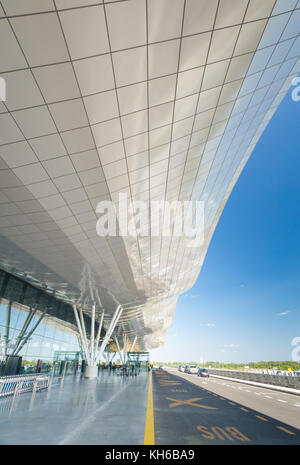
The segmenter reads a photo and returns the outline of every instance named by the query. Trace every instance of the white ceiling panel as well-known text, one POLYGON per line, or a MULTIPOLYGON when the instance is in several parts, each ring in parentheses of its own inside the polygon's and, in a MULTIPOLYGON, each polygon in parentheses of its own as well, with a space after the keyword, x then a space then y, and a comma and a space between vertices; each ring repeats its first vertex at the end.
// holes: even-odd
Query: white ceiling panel
POLYGON ((218 0, 212 0, 208 2, 205 0, 186 0, 186 8, 184 22, 184 26, 183 35, 197 34, 202 32, 212 30, 217 10, 218 0))
POLYGON ((4 114, 0 114, 0 125, 1 129, 0 138, 0 145, 9 143, 22 140, 24 137, 21 132, 11 115, 8 113, 2 113, 4 114))
POLYGON ((57 158, 66 155, 66 150, 64 145, 58 133, 50 135, 32 139, 30 140, 30 144, 40 161, 44 161, 53 158, 57 158))
POLYGON ((150 80, 149 83, 149 100, 150 106, 158 105, 159 104, 168 102, 174 100, 175 96, 176 84, 176 75, 171 75, 173 76, 168 76, 150 80))
POLYGON ((33 163, 38 162, 38 160, 32 149, 30 147, 28 143, 24 141, 15 143, 0 147, 0 155, 10 168, 14 168, 20 166, 27 165, 33 163))
POLYGON ((107 164, 121 159, 125 157, 123 140, 118 142, 112 143, 106 146, 99 149, 99 154, 101 161, 102 165, 106 165, 107 164))
POLYGON ((43 181, 47 179, 49 179, 49 177, 47 173, 40 163, 32 163, 34 164, 27 165, 20 167, 14 168, 14 170, 13 170, 15 174, 20 180, 24 185, 28 185, 32 183, 37 182, 43 181))
POLYGON ((250 1, 246 14, 245 20, 246 22, 250 21, 254 21, 259 19, 268 17, 271 13, 277 0, 264 0, 263 2, 259 0, 250 0, 250 1))
POLYGON ((71 57, 73 60, 100 54, 107 53, 109 50, 108 37, 107 39, 105 20, 103 8, 101 5, 87 8, 74 9, 59 13, 60 19, 62 24, 68 47, 71 57), (81 39, 85 36, 85 40, 81 39))
POLYGON ((59 191, 63 193, 67 192, 68 191, 72 191, 81 187, 82 185, 79 178, 77 174, 67 174, 69 175, 65 175, 57 177, 53 179, 54 183, 59 191))
POLYGON ((84 98, 84 102, 87 112, 90 124, 94 124, 117 117, 118 115, 118 108, 116 94, 114 90, 92 95, 84 98))
POLYGON ((108 53, 103 55, 97 56, 80 60, 74 61, 73 63, 81 91, 82 95, 86 95, 93 94, 108 90, 114 88, 114 81, 110 55, 108 53))
MULTIPOLYGON (((56 5, 59 10, 84 6, 87 6, 93 4, 94 2, 90 0, 55 0, 56 5)), ((98 0, 97 3, 103 3, 103 0, 98 0)))
MULTIPOLYGON (((121 117, 124 139, 140 133, 148 131, 148 110, 142 110, 121 117)), ((150 109, 154 111, 154 108, 150 109)))
POLYGON ((75 170, 73 166, 69 156, 65 156, 63 157, 59 157, 59 158, 46 161, 43 162, 43 165, 47 172, 51 178, 55 178, 59 176, 61 176, 73 173, 75 170))
POLYGON ((51 11, 55 9, 54 5, 53 0, 43 0, 43 3, 39 0, 27 0, 25 2, 18 0, 2 0, 2 4, 4 8, 6 13, 8 16, 13 15, 21 15, 33 13, 37 13, 51 11))
POLYGON ((11 24, 22 47, 30 66, 39 66, 45 64, 49 64, 67 60, 68 58, 68 53, 58 19, 56 13, 46 13, 48 14, 33 15, 11 18, 11 24))
MULTIPOLYGON (((2 3, 10 19, 0 19, 0 74, 7 91, 0 101, 0 211, 2 218, 2 234, 23 249, 17 261, 37 279, 76 300, 81 296, 82 275, 89 273, 102 296, 104 285, 126 307, 123 315, 131 321, 124 329, 142 336, 148 349, 160 345, 172 319, 178 293, 189 289, 197 279, 219 214, 255 145, 299 69, 299 53, 296 38, 299 33, 299 10, 292 11, 297 1, 251 0, 139 0, 92 2, 86 0, 4 1, 2 3), (207 213, 204 244, 199 248, 188 248, 179 237, 100 238, 97 234, 95 209, 101 200, 119 201, 120 191, 137 200, 178 200, 201 199, 205 201, 207 213), (164 319, 158 330, 148 318, 153 312, 164 319), (127 312, 138 306, 138 319, 127 312), (67 287, 60 286, 62 278, 67 287)), ((105 302, 107 316, 114 310, 114 304, 105 302)), ((89 302, 84 311, 90 312, 91 296, 84 291, 89 302)), ((15 266, 15 260, 8 261, 7 268, 15 266)))
POLYGON ((169 41, 163 42, 150 45, 148 49, 149 63, 149 77, 150 79, 170 74, 177 72, 179 57, 179 52, 180 40, 171 40, 169 41))
POLYGON ((65 145, 69 153, 74 153, 86 150, 92 149, 95 147, 94 142, 92 135, 91 128, 87 127, 87 128, 76 129, 62 133, 62 138, 65 145))
POLYGON ((178 73, 177 90, 176 96, 179 98, 187 96, 194 93, 199 92, 202 81, 203 74, 204 70, 204 67, 199 67, 186 71, 178 73))
POLYGON ((208 48, 210 43, 211 37, 211 32, 195 35, 183 38, 181 47, 180 64, 180 71, 186 70, 201 66, 205 64, 207 58, 208 48))
POLYGON ((5 73, 6 89, 6 96, 7 106, 8 110, 12 111, 18 109, 34 106, 42 105, 44 102, 42 95, 37 86, 31 72, 28 70, 21 70, 10 73, 5 73))
POLYGON ((106 4, 106 11, 109 34, 112 51, 120 50, 147 44, 146 43, 146 0, 131 0, 127 2, 119 2, 106 4))
POLYGON ((34 68, 33 73, 42 92, 46 102, 50 103, 63 100, 67 100, 80 97, 79 89, 76 80, 73 69, 70 63, 62 63, 60 64, 34 68))
POLYGON ((216 18, 215 27, 218 28, 222 28, 242 23, 248 4, 248 0, 221 0, 218 10, 218 13, 216 18))
POLYGON ((48 110, 45 106, 38 107, 22 110, 16 111, 12 113, 13 116, 26 138, 30 138, 44 136, 56 132, 56 128, 54 123, 48 110))
POLYGON ((95 140, 97 148, 115 142, 116 142, 122 139, 121 127, 119 118, 116 118, 109 121, 97 124, 92 126, 92 130, 95 140))
POLYGON ((184 2, 183 0, 166 0, 162 2, 161 0, 148 0, 148 41, 151 43, 171 39, 176 37, 180 37, 182 26, 184 2))
POLYGON ((123 115, 141 110, 147 108, 147 83, 140 83, 118 89, 118 96, 120 108, 120 114, 123 115))
POLYGON ((71 157, 70 157, 75 168, 78 172, 82 171, 86 169, 96 168, 96 167, 100 166, 100 162, 99 157, 97 150, 90 150, 88 151, 79 153, 71 155, 71 157))
POLYGON ((117 86, 123 86, 131 84, 138 82, 147 80, 147 47, 139 47, 113 53, 112 56, 117 86))
POLYGON ((14 70, 22 68, 27 68, 27 64, 22 52, 21 48, 20 48, 8 21, 5 19, 0 19, 0 53, 1 57, 0 68, 0 72, 4 72, 10 70, 14 70))
POLYGON ((213 31, 212 38, 210 48, 208 56, 208 63, 210 63, 229 58, 232 56, 235 46, 236 41, 239 33, 240 27, 238 26, 230 27, 223 29, 213 31))
POLYGON ((52 104, 51 103, 48 107, 56 125, 59 131, 65 131, 78 128, 83 127, 88 125, 88 121, 83 103, 81 99, 76 99, 74 100, 65 101, 52 104))

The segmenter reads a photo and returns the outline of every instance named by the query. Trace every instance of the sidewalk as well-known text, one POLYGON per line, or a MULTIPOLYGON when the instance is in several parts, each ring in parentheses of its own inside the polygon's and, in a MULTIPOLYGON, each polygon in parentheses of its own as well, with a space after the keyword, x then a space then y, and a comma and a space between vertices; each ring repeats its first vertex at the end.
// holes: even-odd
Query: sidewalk
POLYGON ((143 444, 147 403, 148 383, 149 377, 147 372, 135 377, 124 377, 102 372, 96 380, 87 380, 78 376, 67 376, 57 384, 55 379, 50 389, 35 394, 27 393, 18 396, 13 403, 11 398, 0 399, 0 444, 117 444, 143 444))

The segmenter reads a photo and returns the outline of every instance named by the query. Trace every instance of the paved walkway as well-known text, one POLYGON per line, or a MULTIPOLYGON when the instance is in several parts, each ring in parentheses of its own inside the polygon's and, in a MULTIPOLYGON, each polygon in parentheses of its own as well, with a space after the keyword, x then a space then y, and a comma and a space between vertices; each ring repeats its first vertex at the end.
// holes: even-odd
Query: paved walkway
POLYGON ((105 370, 96 380, 87 380, 78 376, 67 376, 58 384, 53 384, 58 381, 54 379, 50 389, 34 394, 28 393, 22 394, 12 401, 12 397, 0 399, 0 444, 85 444, 89 445, 98 444, 124 444, 128 445, 143 444, 145 427, 149 376, 147 372, 135 377, 126 377, 110 374, 105 370))

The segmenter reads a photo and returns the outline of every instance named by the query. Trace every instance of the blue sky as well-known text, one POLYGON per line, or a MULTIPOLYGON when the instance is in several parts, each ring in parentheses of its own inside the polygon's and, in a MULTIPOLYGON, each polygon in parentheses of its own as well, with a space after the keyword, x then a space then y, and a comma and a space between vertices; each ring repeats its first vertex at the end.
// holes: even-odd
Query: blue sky
POLYGON ((291 97, 291 88, 263 134, 239 179, 226 205, 211 242, 202 270, 194 287, 179 297, 173 326, 169 329, 165 345, 151 352, 152 359, 158 361, 200 361, 202 356, 205 361, 240 362, 267 360, 292 360, 292 339, 300 334, 300 102, 294 102, 291 97))

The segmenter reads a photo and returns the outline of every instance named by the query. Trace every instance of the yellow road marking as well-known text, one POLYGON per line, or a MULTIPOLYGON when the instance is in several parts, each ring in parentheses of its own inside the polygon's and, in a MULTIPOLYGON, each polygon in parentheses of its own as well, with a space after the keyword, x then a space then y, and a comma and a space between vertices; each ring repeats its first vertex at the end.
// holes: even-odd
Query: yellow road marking
POLYGON ((281 426, 276 426, 277 428, 287 433, 287 434, 294 435, 295 435, 295 433, 290 431, 285 428, 281 426))
POLYGON ((182 383, 174 381, 159 381, 159 384, 163 384, 168 385, 172 384, 181 385, 182 383))
POLYGON ((152 373, 151 371, 150 376, 148 392, 147 410, 146 415, 145 430, 144 437, 144 445, 155 445, 154 423, 153 401, 152 382, 152 373))
POLYGON ((228 403, 235 406, 236 404, 232 402, 230 402, 228 403))
POLYGON ((213 410, 211 409, 216 409, 218 408, 203 405, 201 404, 196 404, 195 402, 200 400, 203 398, 195 398, 184 400, 180 400, 172 398, 166 397, 166 399, 172 401, 171 405, 170 403, 169 406, 171 408, 176 407, 180 405, 187 405, 213 410))
POLYGON ((255 415, 257 418, 263 421, 267 422, 268 420, 265 418, 258 415, 255 415))
POLYGON ((250 411, 244 408, 239 408, 242 410, 246 412, 248 412, 250 411))

